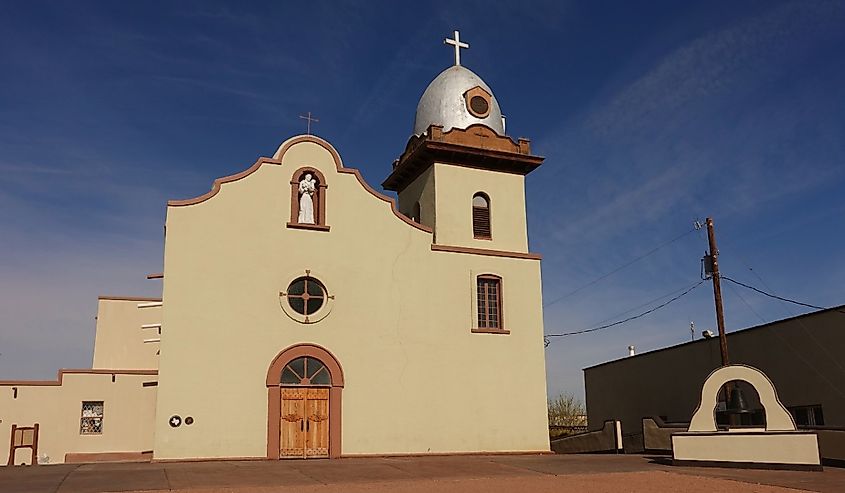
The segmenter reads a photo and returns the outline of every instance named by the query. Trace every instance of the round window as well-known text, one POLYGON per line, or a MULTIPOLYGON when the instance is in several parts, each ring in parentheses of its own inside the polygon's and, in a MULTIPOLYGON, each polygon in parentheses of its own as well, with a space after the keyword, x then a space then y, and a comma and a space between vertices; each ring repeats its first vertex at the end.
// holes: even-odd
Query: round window
POLYGON ((326 296, 326 290, 322 283, 315 278, 306 276, 295 279, 289 286, 287 292, 287 299, 288 303, 293 310, 298 313, 306 316, 314 314, 323 306, 326 296))
POLYGON ((489 112, 489 103, 484 97, 477 95, 470 97, 470 108, 476 116, 485 115, 489 112))

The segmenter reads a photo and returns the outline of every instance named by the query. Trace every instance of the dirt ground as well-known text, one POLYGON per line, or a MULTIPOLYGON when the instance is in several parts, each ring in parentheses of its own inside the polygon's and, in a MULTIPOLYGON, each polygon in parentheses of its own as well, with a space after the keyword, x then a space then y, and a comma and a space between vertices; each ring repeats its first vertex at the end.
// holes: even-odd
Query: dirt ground
POLYGON ((0 467, 0 493, 133 492, 182 491, 196 493, 342 492, 346 493, 417 492, 463 493, 468 492, 494 493, 515 492, 707 492, 771 492, 804 491, 845 492, 845 468, 827 468, 821 472, 676 467, 667 464, 664 457, 629 455, 516 455, 498 456, 409 457, 323 460, 263 461, 229 461, 60 465, 29 467, 0 467))
POLYGON ((267 487, 234 487, 190 489, 190 493, 260 493, 291 492, 314 493, 334 492, 355 493, 422 493, 426 492, 459 493, 471 492, 498 493, 526 492, 539 493, 563 492, 572 493, 663 492, 684 492, 695 493, 732 492, 775 493, 802 491, 783 487, 745 483, 729 480, 682 475, 662 472, 614 473, 606 474, 534 477, 490 478, 436 480, 424 479, 346 484, 329 484, 267 487))

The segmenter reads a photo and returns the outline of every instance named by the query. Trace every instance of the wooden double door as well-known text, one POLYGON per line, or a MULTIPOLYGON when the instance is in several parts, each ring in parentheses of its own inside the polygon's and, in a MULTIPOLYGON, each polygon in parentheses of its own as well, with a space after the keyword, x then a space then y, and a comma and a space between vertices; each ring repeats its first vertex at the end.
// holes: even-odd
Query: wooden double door
POLYGON ((280 444, 280 458, 298 458, 329 457, 329 388, 301 387, 281 387, 280 444))

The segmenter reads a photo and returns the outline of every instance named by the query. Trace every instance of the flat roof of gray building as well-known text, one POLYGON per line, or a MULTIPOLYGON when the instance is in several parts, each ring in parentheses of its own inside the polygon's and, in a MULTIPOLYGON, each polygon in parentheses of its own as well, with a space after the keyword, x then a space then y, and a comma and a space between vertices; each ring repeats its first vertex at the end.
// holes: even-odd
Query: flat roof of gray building
MULTIPOLYGON (((837 311, 841 313, 845 316, 845 304, 836 306, 799 315, 762 324, 733 331, 726 334, 728 337, 735 334, 746 333, 750 331, 771 327, 771 326, 784 323, 837 311)), ((583 368, 582 371, 585 371, 607 365, 664 351, 672 350, 684 346, 711 341, 719 337, 703 338, 662 348, 652 350, 630 356, 624 357, 583 368)))

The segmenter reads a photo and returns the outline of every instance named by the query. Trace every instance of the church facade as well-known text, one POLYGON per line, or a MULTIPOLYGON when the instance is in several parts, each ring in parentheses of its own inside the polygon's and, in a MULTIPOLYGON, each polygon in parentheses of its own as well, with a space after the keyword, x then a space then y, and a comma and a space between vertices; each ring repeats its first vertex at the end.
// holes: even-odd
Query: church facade
POLYGON ((345 167, 335 147, 312 134, 293 137, 240 173, 216 180, 205 196, 168 202, 161 299, 106 297, 100 298, 92 370, 64 370, 51 382, 0 381, 0 437, 9 437, 10 449, 0 451, 2 463, 110 460, 264 459, 424 454, 548 452, 540 256, 528 250, 524 176, 542 163, 527 140, 507 138, 497 99, 477 75, 457 64, 441 73, 428 87, 418 105, 414 133, 382 185, 398 194, 398 202, 372 189, 355 169, 345 167))

